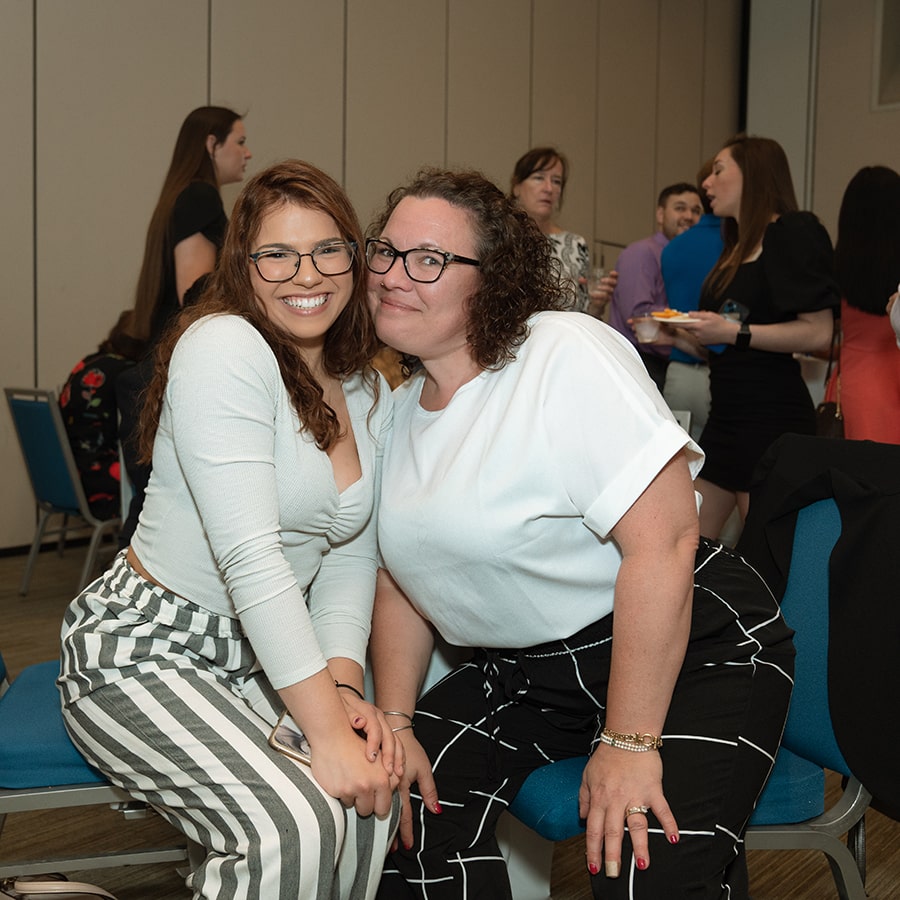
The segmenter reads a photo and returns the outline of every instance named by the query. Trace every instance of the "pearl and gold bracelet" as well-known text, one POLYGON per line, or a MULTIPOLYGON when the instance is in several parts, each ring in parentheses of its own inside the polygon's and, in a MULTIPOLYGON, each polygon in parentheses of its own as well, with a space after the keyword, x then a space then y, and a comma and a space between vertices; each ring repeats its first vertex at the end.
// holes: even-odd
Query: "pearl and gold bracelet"
POLYGON ((634 752, 646 752, 652 750, 659 750, 663 744, 661 737, 648 733, 632 733, 628 734, 615 732, 604 728, 599 737, 601 742, 613 747, 634 752))

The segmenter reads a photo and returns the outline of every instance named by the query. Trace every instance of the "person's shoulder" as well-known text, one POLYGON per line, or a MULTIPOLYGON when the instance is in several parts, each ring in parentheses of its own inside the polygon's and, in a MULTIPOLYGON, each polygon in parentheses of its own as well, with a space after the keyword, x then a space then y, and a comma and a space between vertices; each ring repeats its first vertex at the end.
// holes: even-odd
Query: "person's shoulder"
POLYGON ((273 355, 271 350, 260 332, 248 321, 239 315, 218 313, 204 316, 189 326, 178 340, 176 351, 183 352, 188 349, 192 352, 202 350, 209 353, 217 353, 227 357, 263 353, 273 355))
POLYGON ((633 242, 628 245, 621 251, 615 268, 621 269, 623 265, 640 263, 650 259, 658 259, 663 245, 657 236, 661 232, 657 232, 652 235, 633 242))
POLYGON ((176 220, 184 220, 185 227, 200 227, 211 219, 215 219, 224 214, 224 206, 218 190, 215 186, 203 181, 194 181, 187 185, 179 194, 176 199, 173 212, 176 220))
POLYGON ((208 182, 202 181, 191 181, 179 194, 176 200, 176 204, 187 203, 198 201, 212 202, 221 205, 221 197, 217 188, 208 182))
POLYGON ((657 236, 660 232, 656 232, 650 235, 632 242, 627 245, 622 251, 621 255, 639 253, 645 253, 654 247, 657 242, 657 236))
POLYGON ((763 241, 763 253, 764 265, 770 270, 777 272, 788 269, 800 268, 813 264, 830 273, 833 266, 833 247, 830 236, 814 213, 806 211, 798 211, 785 214, 767 226, 763 241))
POLYGON ((774 241, 778 243, 811 241, 819 241, 824 237, 830 241, 826 230, 816 215, 809 211, 794 211, 782 215, 767 226, 765 240, 770 242, 774 241))
POLYGON ((582 244, 586 245, 587 243, 586 239, 579 234, 568 231, 561 231, 559 232, 550 234, 549 237, 553 240, 560 243, 569 243, 578 245, 582 244))
POLYGON ((548 311, 538 312, 530 318, 528 336, 522 347, 527 355, 560 352, 564 355, 577 345, 617 343, 624 340, 617 332, 596 318, 587 314, 569 311, 548 311))

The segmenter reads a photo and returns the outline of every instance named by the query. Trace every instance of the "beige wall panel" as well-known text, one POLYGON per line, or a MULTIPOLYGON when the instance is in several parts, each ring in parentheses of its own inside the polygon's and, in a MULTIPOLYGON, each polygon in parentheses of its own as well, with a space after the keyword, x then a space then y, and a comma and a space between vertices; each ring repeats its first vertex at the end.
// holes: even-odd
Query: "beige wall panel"
POLYGON ((554 0, 534 0, 532 134, 532 145, 555 144, 569 157, 570 169, 564 205, 559 221, 560 226, 586 237, 590 246, 594 233, 595 153, 597 38, 597 0, 569 0, 562 4, 554 0))
POLYGON ((63 382, 72 364, 99 344, 121 310, 132 305, 146 228, 171 156, 178 128, 189 110, 206 102, 207 0, 116 0, 43 1, 37 5, 37 287, 39 302, 38 335, 38 379, 43 387, 63 382))
POLYGON ((741 0, 706 0, 705 31, 702 49, 704 72, 700 152, 702 161, 713 156, 738 128, 738 105, 740 79, 741 0))
POLYGON ((347 47, 346 186, 364 225, 382 204, 388 191, 407 180, 422 165, 441 165, 445 164, 447 7, 444 0, 348 0, 347 47))
POLYGON ((771 138, 779 142, 787 156, 800 208, 811 208, 813 202, 809 191, 808 165, 814 154, 814 134, 807 108, 814 86, 815 48, 814 44, 815 4, 812 0, 795 0, 790 4, 777 0, 756 0, 751 13, 749 45, 747 116, 747 132, 771 138))
POLYGON ((488 4, 481 0, 452 0, 449 8, 447 118, 447 165, 478 168, 506 191, 514 163, 530 146, 531 96, 531 5, 520 0, 497 0, 488 4))
POLYGON ((693 183, 701 161, 703 76, 703 51, 705 0, 680 0, 679 3, 660 3, 660 36, 658 56, 659 78, 656 179, 657 192, 669 184, 684 181, 693 183))
MULTIPOLYGON (((244 0, 213 0, 211 32, 211 101, 246 114, 247 144, 253 155, 246 170, 248 176, 283 158, 296 157, 310 161, 341 181, 343 177, 344 55, 344 4, 314 0, 266 0, 266 4, 249 7, 244 0)), ((229 184, 222 192, 229 210, 241 186, 229 184)))
MULTIPOLYGON (((6 134, 4 164, 0 169, 0 194, 3 212, 0 218, 0 269, 3 273, 3 286, 0 298, 0 364, 3 386, 32 386, 34 378, 34 323, 35 303, 33 283, 33 40, 33 4, 24 0, 0 0, 0 85, 9 86, 0 92, 0 115, 6 134)), ((0 494, 4 498, 0 508, 0 547, 19 546, 30 542, 35 522, 33 497, 4 397, 0 414, 0 494)))
MULTIPOLYGON (((657 98, 658 0, 634 0, 624 3, 614 0, 598 0, 598 87, 597 204, 595 241, 611 241, 626 244, 651 234, 654 227, 655 197, 657 98)), ((610 265, 610 254, 605 253, 605 262, 610 265)))
POLYGON ((843 0, 822 0, 820 12, 819 54, 813 195, 813 207, 835 239, 840 202, 847 184, 858 169, 866 165, 881 164, 900 169, 900 109, 872 110, 872 76, 876 22, 873 3, 850 4, 843 0), (836 64, 835 60, 852 60, 853 64, 836 64))

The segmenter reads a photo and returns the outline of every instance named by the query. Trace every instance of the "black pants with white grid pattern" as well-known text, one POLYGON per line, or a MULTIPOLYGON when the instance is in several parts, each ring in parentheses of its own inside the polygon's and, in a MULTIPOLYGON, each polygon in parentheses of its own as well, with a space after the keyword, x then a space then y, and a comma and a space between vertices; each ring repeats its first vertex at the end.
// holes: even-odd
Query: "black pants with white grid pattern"
MULTIPOLYGON (((791 692, 794 651, 790 633, 767 586, 743 560, 718 544, 703 541, 697 555, 691 638, 663 730, 664 792, 679 825, 680 843, 670 846, 653 814, 649 814, 651 867, 642 871, 636 869, 626 830, 620 877, 589 876, 594 897, 609 900, 674 900, 692 898, 739 900, 748 896, 742 834, 769 772, 781 737, 791 692)), ((389 857, 378 899, 495 900, 511 897, 506 867, 495 838, 495 825, 531 771, 552 761, 590 753, 604 724, 612 638, 612 615, 568 638, 521 650, 477 650, 472 661, 457 668, 420 699, 416 712, 416 735, 431 758, 443 814, 430 814, 413 790, 414 846, 389 857)), ((647 660, 647 679, 653 678, 653 660, 647 660)))

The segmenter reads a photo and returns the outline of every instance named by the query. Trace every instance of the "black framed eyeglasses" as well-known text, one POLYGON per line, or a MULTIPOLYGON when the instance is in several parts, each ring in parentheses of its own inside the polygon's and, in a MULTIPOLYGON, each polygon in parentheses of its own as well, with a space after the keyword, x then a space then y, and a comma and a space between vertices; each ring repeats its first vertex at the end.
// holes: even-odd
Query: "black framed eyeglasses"
POLYGON ((279 283, 291 280, 299 270, 302 258, 308 256, 319 273, 326 276, 342 275, 352 268, 357 246, 356 242, 346 241, 335 241, 318 247, 310 253, 302 253, 290 248, 269 248, 248 255, 255 265, 259 276, 266 282, 279 283))
POLYGON ((402 259, 407 274, 411 280, 421 283, 433 283, 439 279, 448 265, 454 263, 480 267, 480 261, 446 251, 428 248, 414 248, 402 251, 397 249, 387 242, 370 238, 366 242, 366 263, 370 271, 376 274, 386 274, 391 268, 397 258, 402 259))

